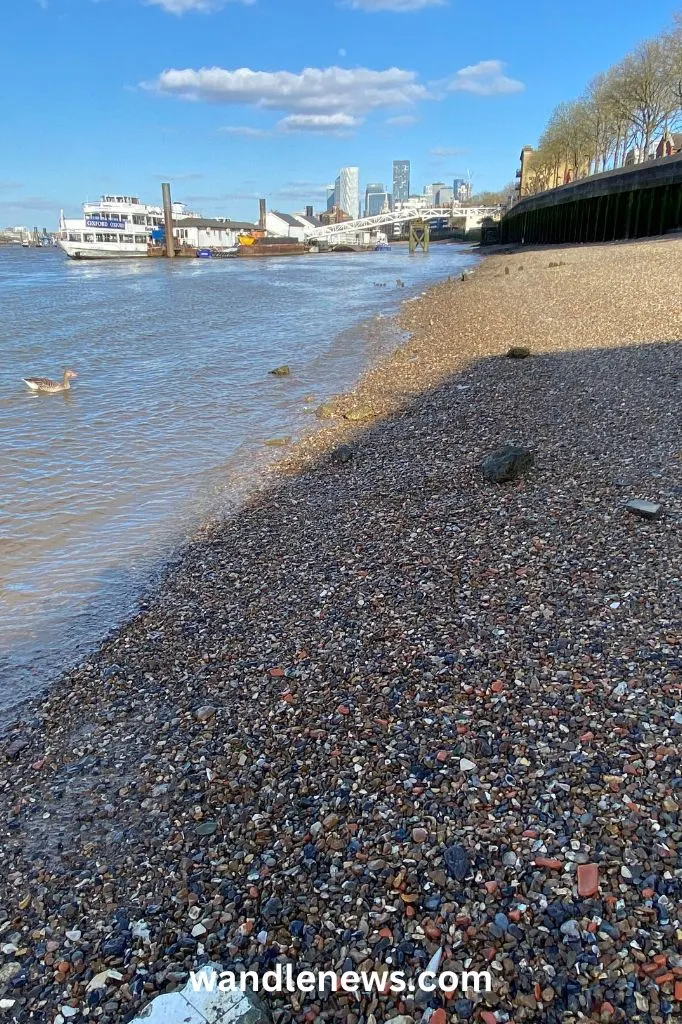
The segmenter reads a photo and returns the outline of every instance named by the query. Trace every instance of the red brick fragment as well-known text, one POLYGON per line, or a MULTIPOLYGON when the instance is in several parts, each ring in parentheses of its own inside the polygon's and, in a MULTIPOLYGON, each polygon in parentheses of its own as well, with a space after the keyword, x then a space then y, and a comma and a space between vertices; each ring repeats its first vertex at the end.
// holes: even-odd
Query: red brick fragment
POLYGON ((597 864, 591 863, 579 865, 577 873, 578 877, 578 891, 580 896, 585 897, 590 897, 598 893, 599 887, 599 869, 597 864))

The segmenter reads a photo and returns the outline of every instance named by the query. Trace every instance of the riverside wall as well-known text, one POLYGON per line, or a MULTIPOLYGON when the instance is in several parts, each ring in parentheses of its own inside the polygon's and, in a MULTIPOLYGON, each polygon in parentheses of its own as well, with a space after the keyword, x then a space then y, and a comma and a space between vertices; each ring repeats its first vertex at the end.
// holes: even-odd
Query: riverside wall
POLYGON ((503 243, 527 244, 595 243, 659 235, 682 229, 682 154, 592 176, 577 182, 522 199, 500 220, 499 241, 503 243))

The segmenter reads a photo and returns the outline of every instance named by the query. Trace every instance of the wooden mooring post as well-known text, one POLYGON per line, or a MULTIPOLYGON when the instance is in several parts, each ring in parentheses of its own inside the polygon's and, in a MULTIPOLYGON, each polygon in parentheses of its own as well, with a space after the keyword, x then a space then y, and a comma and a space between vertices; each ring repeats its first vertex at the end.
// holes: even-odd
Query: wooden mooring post
POLYGON ((168 258, 175 258, 175 251, 173 229, 173 217, 171 193, 169 183, 162 183, 162 193, 164 216, 165 232, 166 254, 168 258))
POLYGON ((428 253, 430 240, 430 230, 429 221, 410 221, 409 228, 409 253, 413 254, 421 247, 424 253, 428 253))

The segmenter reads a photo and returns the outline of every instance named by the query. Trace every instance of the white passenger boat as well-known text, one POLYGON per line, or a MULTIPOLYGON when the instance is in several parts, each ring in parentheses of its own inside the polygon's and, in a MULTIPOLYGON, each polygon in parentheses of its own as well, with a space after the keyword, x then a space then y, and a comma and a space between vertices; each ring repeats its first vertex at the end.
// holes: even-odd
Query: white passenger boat
MULTIPOLYGON (((137 197, 114 195, 104 195, 99 202, 83 204, 84 217, 77 219, 65 218, 62 210, 57 243, 70 258, 84 260, 146 257, 152 232, 164 224, 163 207, 143 204, 137 197)), ((179 218, 189 216, 184 205, 173 203, 173 214, 179 218)))

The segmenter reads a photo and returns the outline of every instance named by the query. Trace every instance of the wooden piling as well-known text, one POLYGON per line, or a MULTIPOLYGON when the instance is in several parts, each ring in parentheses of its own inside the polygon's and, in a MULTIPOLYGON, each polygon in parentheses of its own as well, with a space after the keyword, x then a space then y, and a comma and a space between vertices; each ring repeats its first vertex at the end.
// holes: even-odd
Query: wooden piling
POLYGON ((164 215, 166 250, 166 256, 169 258, 175 258, 175 253, 173 226, 173 216, 170 183, 162 183, 162 195, 164 215))

